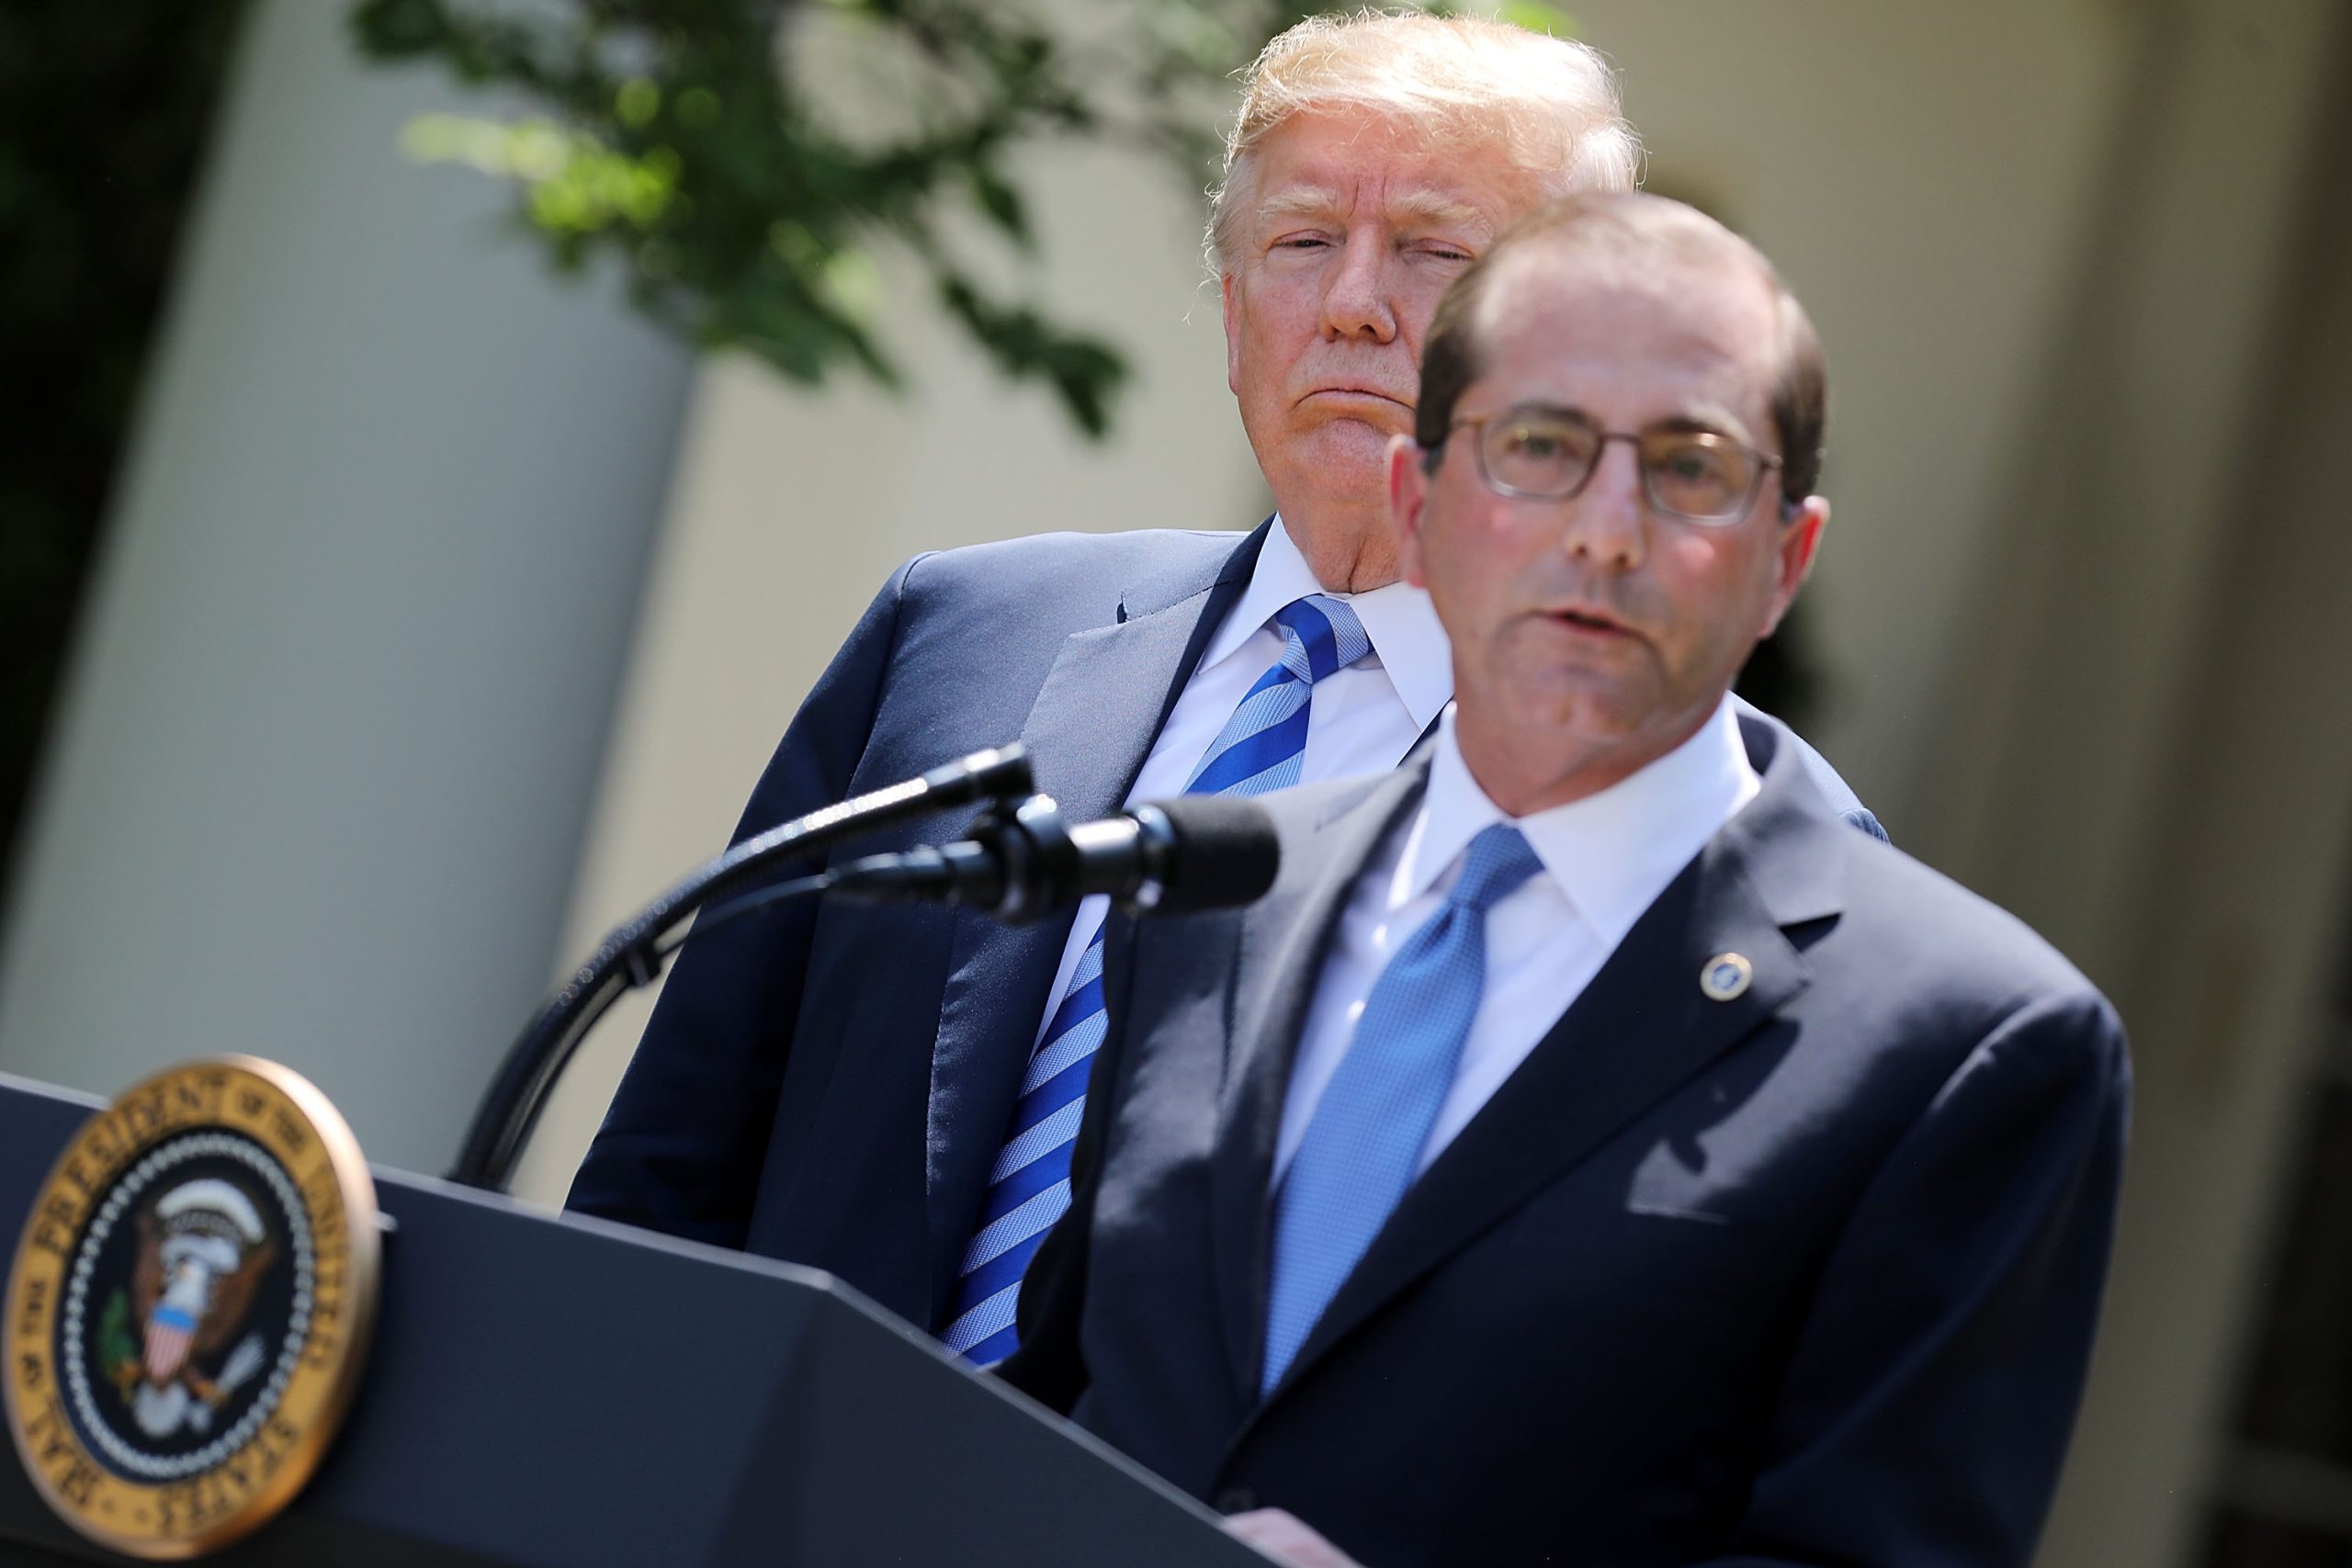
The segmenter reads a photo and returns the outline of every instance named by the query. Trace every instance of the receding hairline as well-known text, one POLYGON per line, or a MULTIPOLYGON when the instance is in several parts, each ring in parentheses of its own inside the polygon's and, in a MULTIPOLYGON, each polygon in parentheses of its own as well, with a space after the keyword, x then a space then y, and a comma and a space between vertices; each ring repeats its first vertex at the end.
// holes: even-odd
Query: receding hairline
POLYGON ((1699 290, 1724 284, 1741 296, 1732 306, 1735 333, 1761 323, 1767 334, 1759 346, 1745 336, 1729 339, 1678 311, 1660 352, 1678 364, 1695 357, 1738 367, 1744 390, 1728 398, 1708 395, 1679 404, 1677 418, 1686 417, 1754 443, 1778 440, 1770 408, 1771 387, 1786 356, 1780 333, 1774 294, 1762 276, 1727 254, 1706 256, 1673 253, 1641 255, 1603 248, 1546 243, 1540 238, 1507 251, 1475 299, 1465 325, 1480 378, 1488 372, 1500 347, 1534 301, 1563 287, 1598 288, 1602 300, 1617 297, 1616 290, 1681 304, 1699 290))
POLYGON ((1754 285, 1773 325, 1765 398, 1779 444, 1789 500, 1800 499, 1817 483, 1826 420, 1826 374, 1820 342, 1809 317, 1768 256, 1745 237, 1688 205, 1657 196, 1637 192, 1580 195, 1543 206, 1510 227, 1457 281, 1439 308, 1424 354, 1422 394, 1416 411, 1416 438, 1425 449, 1434 449, 1462 392, 1483 372, 1502 305, 1494 298, 1516 284, 1518 271, 1550 258, 1596 257, 1619 262, 1634 276, 1650 276, 1662 261, 1708 274, 1745 276, 1754 285))
MULTIPOLYGON (((1565 261, 1585 261, 1638 285, 1655 282, 1661 268, 1672 267, 1701 275, 1743 278, 1754 288, 1759 302, 1774 312, 1787 291, 1773 265, 1748 240, 1694 209, 1648 211, 1634 225, 1611 222, 1615 213, 1599 203, 1571 198, 1544 206, 1507 228, 1498 239, 1490 276, 1477 292, 1469 328, 1483 352, 1509 289, 1526 286, 1522 276, 1531 268, 1565 261), (1545 219, 1566 206, 1601 213, 1598 221, 1547 222, 1545 219)), ((1670 209, 1680 205, 1649 197, 1670 209)))

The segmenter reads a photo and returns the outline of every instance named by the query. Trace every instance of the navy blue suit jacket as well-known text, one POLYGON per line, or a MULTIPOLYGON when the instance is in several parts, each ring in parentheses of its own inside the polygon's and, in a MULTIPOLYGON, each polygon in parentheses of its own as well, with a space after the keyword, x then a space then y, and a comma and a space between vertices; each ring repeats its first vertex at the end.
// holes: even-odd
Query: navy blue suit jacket
POLYGON ((1332 930, 1358 870, 1418 803, 1428 765, 1270 796, 1284 855, 1273 893, 1251 908, 1111 927, 1106 1039, 1075 1158, 1073 1207, 1033 1263, 1022 1299, 1024 1341, 1003 1372, 1182 1487, 1224 1508, 1285 1506, 1373 1568, 1532 1564, 1861 1564, 1924 1568, 2024 1564, 2048 1504, 2078 1399, 2109 1251, 2124 1135, 2129 1072, 2119 1022, 2092 986, 2021 924, 1897 852, 1841 824, 1768 719, 1742 723, 1763 789, 1668 887, 1522 1065, 1411 1188, 1270 1396, 1259 1398, 1270 1235, 1269 1174, 1290 1066, 1332 930), (1753 984, 1730 1002, 1702 994, 1702 968, 1725 952, 1751 961, 1753 984))
MULTIPOLYGON (((695 1239, 827 1269, 909 1320, 935 1329, 952 1304, 955 1281, 1069 928, 1068 917, 1016 930, 966 910, 802 902, 698 933, 682 951, 613 1107, 571 1191, 572 1208, 695 1239)), ((1117 811, 1207 641, 1248 581, 1266 529, 1245 535, 1159 531, 1035 536, 916 558, 892 575, 797 713, 741 818, 738 840, 857 793, 903 780, 967 752, 1020 739, 1033 754, 1038 784, 1078 822, 1117 811)), ((933 820, 858 841, 852 856, 957 836, 963 822, 933 820)), ((1824 783, 1870 831, 1877 825, 1816 756, 1824 783)))

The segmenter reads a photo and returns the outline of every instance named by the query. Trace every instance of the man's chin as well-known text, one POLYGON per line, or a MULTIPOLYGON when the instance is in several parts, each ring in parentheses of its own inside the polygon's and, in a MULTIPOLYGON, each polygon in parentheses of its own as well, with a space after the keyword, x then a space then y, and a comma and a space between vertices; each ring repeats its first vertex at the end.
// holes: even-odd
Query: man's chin
POLYGON ((1589 758, 1629 750, 1639 751, 1653 749, 1666 731, 1674 728, 1653 694, 1630 682, 1607 679, 1597 672, 1577 672, 1587 678, 1562 678, 1555 671, 1551 680, 1532 682, 1502 701, 1481 705, 1498 716, 1493 728, 1517 748, 1563 758, 1589 758))
POLYGON ((1340 415, 1318 421, 1295 438, 1293 447, 1304 470, 1314 474, 1327 486, 1362 492, 1367 497, 1385 498, 1387 455, 1394 435, 1404 433, 1396 422, 1380 422, 1365 417, 1340 415))

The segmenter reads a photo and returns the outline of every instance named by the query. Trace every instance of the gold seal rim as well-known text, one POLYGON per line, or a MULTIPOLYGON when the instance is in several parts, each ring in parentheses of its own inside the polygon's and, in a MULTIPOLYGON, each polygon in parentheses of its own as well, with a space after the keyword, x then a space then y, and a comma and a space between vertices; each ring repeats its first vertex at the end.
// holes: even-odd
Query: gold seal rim
MULTIPOLYGON (((14 1366, 0 1377, 0 1398, 14 1449, 29 1481, 53 1513, 85 1537, 114 1551, 145 1561, 183 1561, 209 1554, 249 1534, 283 1511, 311 1478, 352 1406, 371 1348, 380 1292, 381 1235, 374 1181, 357 1140, 328 1098, 299 1072, 248 1054, 221 1054, 175 1065, 135 1082, 82 1124, 52 1164, 22 1225, 0 1303, 0 1340, 13 1347, 28 1286, 39 1265, 34 1256, 44 1213, 61 1190, 74 1190, 68 1173, 106 1122, 128 1105, 203 1075, 220 1073, 252 1079, 287 1102, 319 1145, 341 1214, 342 1329, 321 1366, 311 1362, 323 1330, 315 1320, 277 1408, 310 1405, 310 1414, 259 1484, 219 1517, 186 1534, 144 1533, 97 1518, 58 1491, 35 1450, 14 1366)), ((260 1144, 292 1181, 299 1163, 262 1129, 215 1120, 190 1120, 127 1141, 72 1209, 68 1239, 79 1243, 96 1207, 139 1158, 174 1137, 200 1127, 225 1126, 260 1144)), ((63 1435, 84 1461, 117 1482, 114 1489, 141 1495, 166 1490, 124 1480, 85 1448, 68 1424, 63 1435)), ((258 1433, 220 1464, 166 1486, 198 1485, 254 1451, 266 1433, 258 1433)), ((323 1199, 295 1179, 314 1238, 325 1229, 323 1199)), ((54 1380, 55 1302, 39 1345, 45 1375, 54 1380)))

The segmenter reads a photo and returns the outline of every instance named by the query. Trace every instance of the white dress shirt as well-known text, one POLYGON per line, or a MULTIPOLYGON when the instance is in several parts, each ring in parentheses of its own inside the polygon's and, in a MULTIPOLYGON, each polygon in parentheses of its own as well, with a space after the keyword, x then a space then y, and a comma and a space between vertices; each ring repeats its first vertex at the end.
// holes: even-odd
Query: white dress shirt
MULTIPOLYGON (((1425 592, 1400 581, 1363 593, 1330 593, 1320 586, 1277 515, 1257 559, 1250 581, 1215 634, 1164 725, 1126 798, 1126 805, 1179 795, 1251 686, 1281 656, 1283 637, 1268 624, 1275 613, 1305 594, 1326 593, 1353 608, 1372 645, 1370 655, 1317 683, 1312 694, 1301 782, 1388 772, 1397 765, 1452 697, 1450 644, 1425 592)), ((1038 1042, 1065 993, 1071 976, 1106 916, 1108 898, 1096 895, 1080 903, 1037 1031, 1038 1042)))
POLYGON ((1517 1068, 1590 981, 1632 926, 1715 833, 1760 790, 1727 696, 1713 717, 1677 749, 1599 795, 1514 820, 1499 809, 1478 785, 1461 757, 1450 709, 1441 728, 1424 801, 1406 829, 1393 834, 1356 878, 1317 986, 1288 1086, 1272 1171, 1277 1183, 1306 1134, 1317 1102, 1347 1052, 1367 997, 1397 945, 1431 917, 1458 875, 1470 840, 1488 826, 1507 821, 1521 829, 1544 869, 1494 904, 1487 912, 1486 984, 1452 1083, 1415 1169, 1422 1172, 1517 1068))

